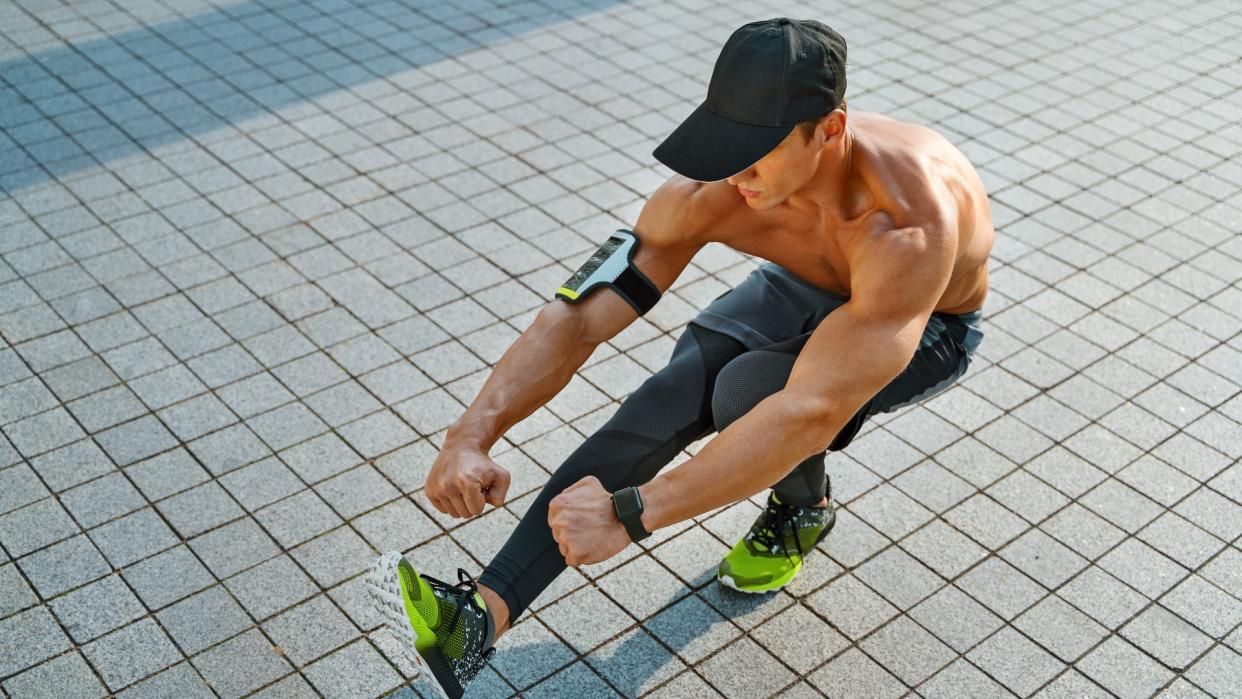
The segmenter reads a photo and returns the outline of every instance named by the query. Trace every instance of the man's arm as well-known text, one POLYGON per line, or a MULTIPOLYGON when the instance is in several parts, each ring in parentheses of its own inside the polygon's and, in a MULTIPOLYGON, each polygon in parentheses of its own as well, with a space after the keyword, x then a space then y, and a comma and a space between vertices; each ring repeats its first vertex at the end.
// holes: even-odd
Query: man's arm
POLYGON ((868 243, 852 262, 851 299, 827 315, 814 331, 797 358, 785 388, 768 397, 721 432, 693 458, 639 487, 644 502, 643 525, 651 531, 744 499, 778 482, 807 458, 826 449, 846 422, 870 399, 902 371, 912 359, 930 315, 948 283, 956 253, 953 237, 916 228, 891 231, 868 243))
MULTIPOLYGON (((486 453, 504 433, 557 395, 600 344, 617 335, 639 317, 637 312, 611 288, 600 288, 575 304, 559 299, 549 302, 501 357, 471 405, 446 433, 445 445, 478 448, 486 453)), ((694 181, 675 175, 653 193, 642 209, 633 228, 640 240, 632 263, 665 293, 705 243, 699 236, 704 220, 694 181)))

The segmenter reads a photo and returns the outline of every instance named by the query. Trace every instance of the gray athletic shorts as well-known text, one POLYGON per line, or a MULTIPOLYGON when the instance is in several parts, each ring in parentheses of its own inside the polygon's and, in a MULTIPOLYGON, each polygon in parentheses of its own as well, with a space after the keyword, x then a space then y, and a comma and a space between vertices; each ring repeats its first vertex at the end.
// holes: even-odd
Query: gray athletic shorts
MULTIPOLYGON (((735 287, 717 297, 690 322, 733 337, 751 350, 777 346, 782 350, 797 352, 824 318, 850 298, 817 287, 776 263, 763 262, 735 287)), ((839 449, 849 442, 868 416, 893 410, 928 398, 946 389, 965 372, 983 336, 981 328, 982 309, 963 314, 932 313, 929 318, 917 351, 906 369, 872 398, 842 431, 832 448, 839 449)))

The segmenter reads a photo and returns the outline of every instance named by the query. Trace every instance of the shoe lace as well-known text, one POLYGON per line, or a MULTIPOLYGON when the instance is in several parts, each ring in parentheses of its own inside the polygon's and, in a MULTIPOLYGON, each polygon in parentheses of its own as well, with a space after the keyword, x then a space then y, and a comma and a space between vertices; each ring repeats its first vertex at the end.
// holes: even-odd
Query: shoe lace
MULTIPOLYGON (((454 585, 425 574, 421 575, 431 586, 451 593, 456 598, 454 612, 446 627, 451 631, 456 628, 456 624, 464 607, 473 600, 478 588, 476 580, 463 568, 457 568, 457 574, 460 581, 454 585)), ((482 669, 497 650, 494 646, 481 653, 477 654, 467 654, 459 674, 459 680, 463 685, 473 679, 482 669)))
POLYGON ((792 538, 800 557, 806 557, 796 530, 796 519, 801 507, 778 502, 769 498, 767 505, 759 520, 756 524, 757 529, 752 536, 752 541, 763 545, 772 550, 778 547, 792 563, 792 559, 784 534, 787 525, 791 531, 792 538))

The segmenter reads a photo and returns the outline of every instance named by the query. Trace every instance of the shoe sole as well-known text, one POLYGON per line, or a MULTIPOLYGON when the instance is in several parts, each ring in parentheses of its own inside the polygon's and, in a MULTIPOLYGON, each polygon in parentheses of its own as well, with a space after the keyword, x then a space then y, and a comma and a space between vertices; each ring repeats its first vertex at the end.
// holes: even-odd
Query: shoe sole
MULTIPOLYGON (((731 575, 717 576, 717 580, 726 587, 742 593, 759 595, 781 590, 791 583, 803 566, 800 560, 798 567, 793 570, 788 579, 776 586, 763 588, 757 587, 748 589, 737 586, 731 575)), ((833 507, 828 524, 817 537, 814 545, 818 545, 834 527, 836 522, 835 507, 833 507)))
POLYGON ((382 555, 364 579, 375 607, 384 623, 395 635, 399 641, 405 656, 415 668, 415 674, 411 682, 424 689, 426 694, 443 699, 450 699, 449 695, 435 677, 426 661, 418 651, 416 644, 418 636, 406 611, 404 596, 396 568, 402 554, 392 552, 382 555))

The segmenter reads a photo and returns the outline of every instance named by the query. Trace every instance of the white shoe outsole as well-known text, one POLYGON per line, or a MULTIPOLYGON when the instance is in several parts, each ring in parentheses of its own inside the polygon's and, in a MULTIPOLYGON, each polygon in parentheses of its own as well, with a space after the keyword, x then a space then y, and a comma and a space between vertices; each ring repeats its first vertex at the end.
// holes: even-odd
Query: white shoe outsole
POLYGON ((739 588, 731 576, 717 576, 718 581, 723 585, 729 588, 742 593, 756 595, 766 594, 784 589, 789 583, 767 590, 750 590, 739 588))
POLYGON ((401 557, 401 553, 389 552, 380 557, 365 578, 366 585, 376 609, 387 627, 396 635, 407 658, 415 669, 414 684, 423 689, 425 694, 446 699, 450 698, 415 647, 416 635, 406 615, 405 607, 397 572, 397 565, 401 557))

